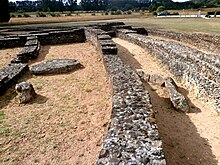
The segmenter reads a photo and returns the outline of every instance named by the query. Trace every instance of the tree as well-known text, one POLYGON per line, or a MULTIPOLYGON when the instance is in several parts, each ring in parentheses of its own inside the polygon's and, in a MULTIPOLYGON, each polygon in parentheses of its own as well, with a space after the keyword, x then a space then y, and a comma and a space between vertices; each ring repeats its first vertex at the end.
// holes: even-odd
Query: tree
POLYGON ((68 4, 69 8, 70 11, 74 11, 76 9, 77 5, 77 0, 68 0, 68 4))
POLYGON ((152 12, 156 10, 157 8, 156 4, 151 4, 148 8, 149 11, 152 12))
POLYGON ((156 11, 158 13, 159 13, 165 10, 165 7, 163 6, 159 6, 156 11))
POLYGON ((8 22, 10 19, 9 8, 9 4, 8 0, 1 0, 0 3, 0 22, 8 22))

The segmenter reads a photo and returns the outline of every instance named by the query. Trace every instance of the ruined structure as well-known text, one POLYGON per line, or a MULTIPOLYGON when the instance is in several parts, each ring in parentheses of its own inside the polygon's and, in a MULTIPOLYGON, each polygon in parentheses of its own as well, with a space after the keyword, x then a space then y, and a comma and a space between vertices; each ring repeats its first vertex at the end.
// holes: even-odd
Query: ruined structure
MULTIPOLYGON (((51 27, 47 29, 40 27, 39 28, 25 29, 29 33, 13 36, 14 35, 6 36, 0 39, 0 48, 19 47, 23 46, 22 50, 10 64, 0 70, 0 90, 2 94, 24 74, 28 69, 28 61, 38 57, 40 46, 45 45, 84 42, 91 42, 98 50, 102 59, 111 82, 112 88, 112 113, 108 131, 104 139, 103 146, 97 161, 97 165, 132 164, 134 165, 145 164, 166 165, 166 161, 164 155, 162 142, 160 138, 154 113, 148 92, 146 91, 138 74, 130 67, 124 64, 118 55, 118 50, 115 43, 111 39, 115 36, 136 44, 144 48, 153 56, 159 60, 174 76, 177 81, 182 82, 188 89, 196 94, 202 100, 211 102, 216 111, 220 112, 220 108, 219 63, 219 56, 202 52, 174 41, 169 41, 152 37, 147 35, 163 36, 176 40, 180 37, 184 42, 193 43, 195 38, 191 37, 186 34, 174 34, 170 32, 163 32, 151 30, 147 30, 141 27, 126 26, 123 22, 111 22, 109 23, 102 23, 94 25, 88 25, 77 27, 51 27)), ((141 79, 147 81, 156 81, 154 76, 147 75, 141 79)), ((165 80, 168 89, 175 87, 169 80, 165 80)), ((214 44, 219 42, 219 36, 215 36, 214 44)), ((205 42, 212 42, 210 39, 205 42)), ((193 45, 198 46, 197 42, 193 45)), ((31 70, 34 72, 34 66, 31 70)), ((16 31, 17 29, 10 29, 16 31)), ((185 111, 190 110, 186 108, 185 111)))

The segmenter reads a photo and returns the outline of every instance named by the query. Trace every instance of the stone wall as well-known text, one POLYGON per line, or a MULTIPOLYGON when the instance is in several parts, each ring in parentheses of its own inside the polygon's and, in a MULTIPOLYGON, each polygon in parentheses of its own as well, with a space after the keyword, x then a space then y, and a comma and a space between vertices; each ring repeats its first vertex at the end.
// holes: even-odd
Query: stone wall
POLYGON ((28 39, 27 40, 24 47, 23 48, 17 55, 17 57, 12 60, 11 63, 26 63, 30 60, 36 59, 38 57, 40 49, 40 42, 38 40, 37 36, 30 36, 26 38, 28 39))
POLYGON ((26 38, 20 37, 13 37, 9 38, 0 38, 0 49, 7 48, 11 48, 24 46, 25 42, 26 42, 26 38))
POLYGON ((148 31, 149 35, 151 35, 168 38, 179 41, 195 46, 200 49, 207 50, 213 53, 219 54, 220 52, 220 35, 203 34, 197 33, 182 33, 166 31, 150 29, 145 29, 148 31))
POLYGON ((16 83, 17 80, 22 77, 25 72, 29 69, 27 64, 29 60, 32 60, 37 58, 39 53, 40 48, 40 44, 45 45, 61 44, 70 43, 74 43, 85 42, 86 40, 85 36, 84 29, 80 28, 74 28, 70 29, 64 28, 67 30, 65 31, 58 31, 55 29, 48 33, 38 33, 30 35, 31 34, 23 34, 23 35, 7 37, 0 39, 0 48, 2 48, 23 47, 21 51, 17 54, 16 58, 12 59, 11 63, 7 66, 1 69, 0 70, 0 94, 2 95, 9 88, 16 83))
POLYGON ((85 35, 84 33, 84 29, 73 29, 75 30, 59 31, 54 31, 47 33, 40 33, 35 35, 39 37, 38 38, 39 40, 42 45, 53 45, 57 44, 74 43, 81 43, 86 41, 85 35))
POLYGON ((26 64, 20 64, 22 63, 17 64, 13 63, 15 64, 9 64, 9 65, 5 67, 0 69, 0 95, 3 95, 6 90, 16 83, 18 79, 22 77, 26 72, 27 70, 28 72, 28 65, 26 64))
POLYGON ((215 55, 207 54, 192 48, 180 44, 176 42, 159 39, 157 39, 150 37, 133 33, 133 32, 129 33, 125 33, 122 31, 118 31, 118 37, 127 40, 140 46, 148 51, 158 59, 159 59, 161 63, 165 65, 170 72, 175 76, 177 80, 182 81, 188 89, 192 91, 200 98, 205 101, 210 101, 218 113, 220 111, 220 83, 219 79, 220 75, 219 63, 216 61, 217 57, 215 55))
POLYGON ((39 40, 42 45, 52 45, 57 44, 74 43, 78 43, 85 42, 86 38, 85 39, 84 29, 80 28, 75 29, 75 28, 70 29, 72 30, 60 31, 56 30, 58 31, 53 30, 49 32, 42 32, 34 34, 27 34, 15 36, 10 36, 10 38, 7 37, 3 38, 0 39, 0 49, 5 48, 21 47, 25 45, 26 42, 28 37, 33 35, 37 36, 39 40))
POLYGON ((145 90, 144 86, 135 71, 134 71, 123 63, 117 54, 117 51, 110 53, 112 49, 117 49, 114 42, 111 40, 110 36, 106 36, 104 31, 96 29, 86 28, 85 32, 87 40, 96 46, 102 56, 104 64, 111 80, 113 97, 112 95, 112 113, 108 131, 103 143, 103 147, 100 153, 97 165, 103 165, 110 164, 108 165, 123 164, 150 164, 165 165, 166 163, 164 156, 162 145, 154 116, 154 114, 150 100, 149 94, 145 90), (105 52, 107 48, 109 51, 105 52))

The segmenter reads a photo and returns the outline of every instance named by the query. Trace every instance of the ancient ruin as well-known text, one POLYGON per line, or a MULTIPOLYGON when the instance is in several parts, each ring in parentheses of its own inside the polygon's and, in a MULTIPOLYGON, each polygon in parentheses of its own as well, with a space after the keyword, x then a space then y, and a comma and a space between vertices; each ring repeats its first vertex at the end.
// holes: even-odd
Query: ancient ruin
MULTIPOLYGON (((70 43, 75 43, 90 42, 95 46, 99 53, 109 77, 111 83, 112 93, 112 113, 107 132, 97 161, 97 165, 110 165, 123 164, 142 165, 140 164, 163 165, 167 164, 163 149, 163 142, 160 137, 155 117, 155 113, 152 107, 150 95, 146 90, 143 83, 157 83, 161 85, 165 82, 167 88, 174 106, 177 109, 186 112, 190 111, 186 98, 178 91, 176 86, 171 78, 165 79, 157 75, 152 75, 134 70, 125 64, 118 55, 118 49, 112 38, 117 37, 138 45, 146 50, 162 64, 173 76, 176 82, 180 82, 184 84, 187 89, 195 94, 200 99, 211 104, 217 112, 220 112, 220 85, 219 81, 220 71, 219 66, 220 56, 215 54, 210 54, 197 50, 200 49, 207 49, 214 50, 213 53, 220 53, 220 48, 216 47, 220 42, 219 36, 197 34, 197 36, 188 34, 159 31, 140 27, 134 27, 126 25, 122 22, 110 22, 91 25, 69 27, 58 27, 18 28, 11 29, 5 32, 5 36, 0 38, 0 48, 24 47, 17 55, 15 59, 11 59, 11 63, 0 69, 0 91, 1 95, 13 85, 17 83, 24 74, 29 71, 29 62, 38 58, 40 47, 46 45, 52 45, 70 43), (9 31, 26 31, 26 34, 8 35, 9 31), (198 47, 197 49, 174 41, 177 40, 198 47), (163 36, 172 40, 163 40, 163 36), (211 43, 211 47, 207 47, 207 43, 211 43)), ((38 68, 44 68, 49 73, 61 73, 80 68, 81 64, 77 61, 54 60, 50 61, 30 67, 30 72, 35 75, 42 74, 44 71, 38 68), (60 63, 66 65, 61 67, 60 63), (49 65, 47 66, 39 67, 43 65, 49 65)))

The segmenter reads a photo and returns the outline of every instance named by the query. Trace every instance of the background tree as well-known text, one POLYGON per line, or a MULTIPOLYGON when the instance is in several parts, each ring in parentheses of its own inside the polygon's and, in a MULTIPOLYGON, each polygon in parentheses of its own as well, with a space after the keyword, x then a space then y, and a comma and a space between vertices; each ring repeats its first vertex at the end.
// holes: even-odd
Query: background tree
POLYGON ((165 7, 163 6, 159 6, 156 11, 158 13, 163 12, 165 9, 165 7))
POLYGON ((0 3, 0 22, 8 22, 10 19, 9 8, 9 4, 8 0, 1 0, 0 3))
POLYGON ((73 11, 77 9, 77 0, 68 0, 67 3, 68 3, 68 7, 69 11, 73 11))

